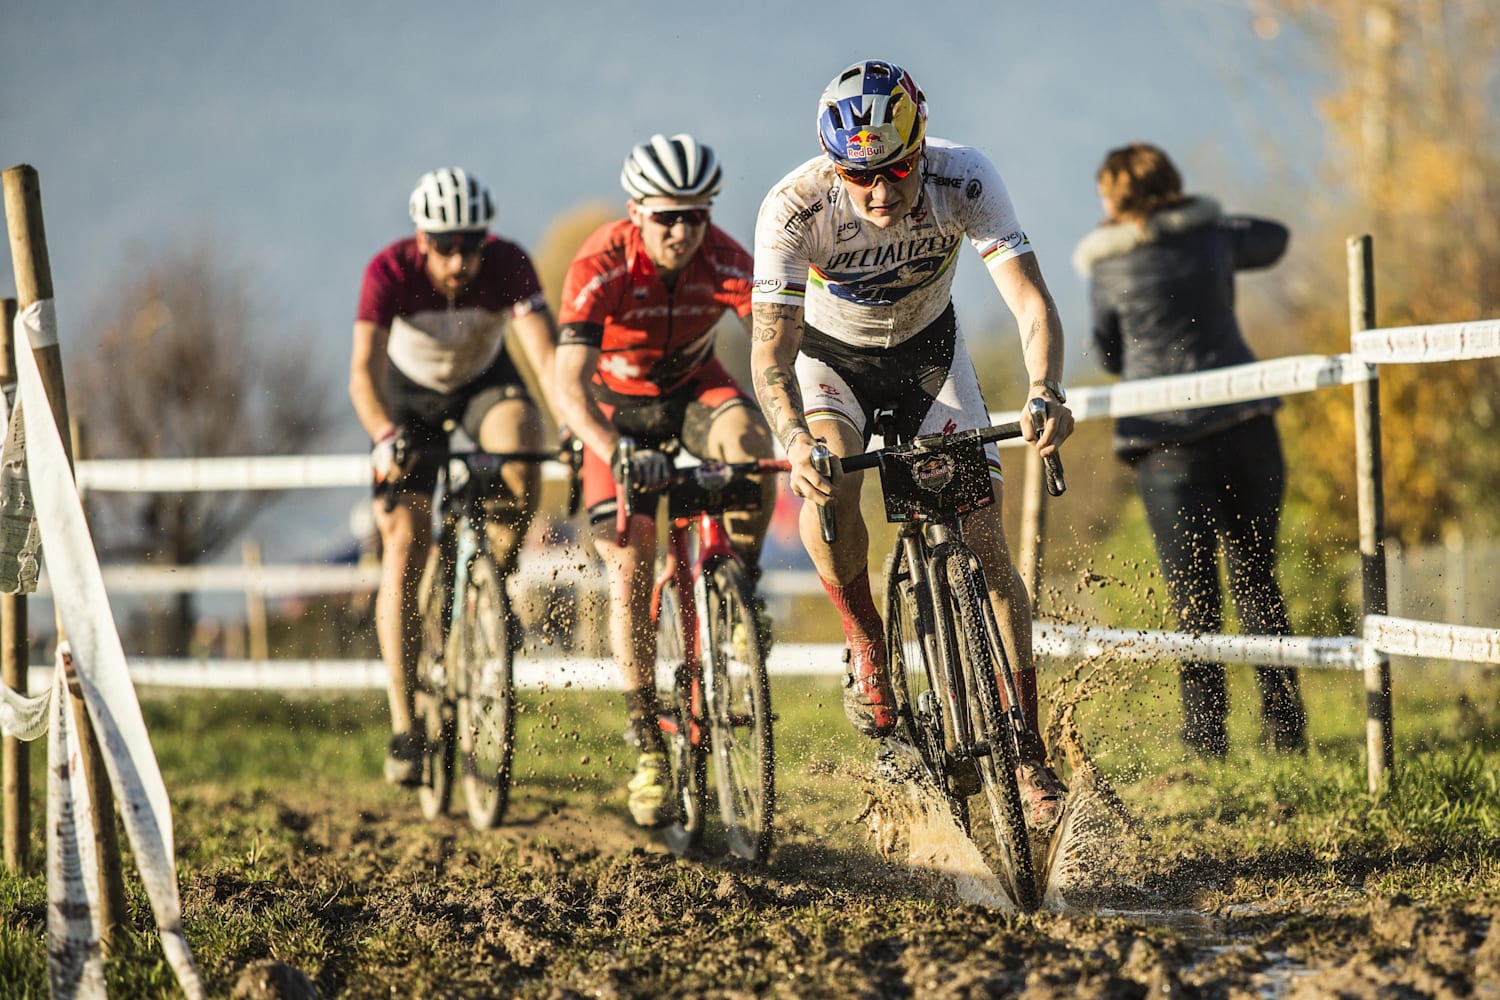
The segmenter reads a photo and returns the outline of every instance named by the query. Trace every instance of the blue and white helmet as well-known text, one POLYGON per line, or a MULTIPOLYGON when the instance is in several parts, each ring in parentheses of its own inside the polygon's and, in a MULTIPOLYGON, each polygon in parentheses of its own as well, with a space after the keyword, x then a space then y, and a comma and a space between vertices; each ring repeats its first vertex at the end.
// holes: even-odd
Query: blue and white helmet
POLYGON ((924 137, 928 114, 924 95, 909 73, 895 64, 879 60, 867 60, 850 66, 835 76, 825 89, 819 101, 818 130, 823 150, 836 163, 849 169, 872 169, 904 158, 920 149, 924 137))
POLYGON ((488 188, 477 178, 460 168, 443 168, 423 174, 409 198, 409 215, 419 230, 436 233, 487 229, 494 218, 493 200, 488 188))

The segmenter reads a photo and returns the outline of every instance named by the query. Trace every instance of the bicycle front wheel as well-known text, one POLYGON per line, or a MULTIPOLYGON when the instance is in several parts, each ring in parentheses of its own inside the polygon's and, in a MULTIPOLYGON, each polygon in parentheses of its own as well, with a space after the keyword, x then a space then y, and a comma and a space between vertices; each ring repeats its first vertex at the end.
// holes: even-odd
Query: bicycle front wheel
POLYGON ((455 741, 453 700, 445 665, 451 597, 452 579, 434 551, 420 587, 421 641, 419 689, 416 693, 417 723, 425 736, 422 766, 422 781, 418 789, 419 805, 425 818, 434 819, 447 813, 451 799, 455 741))
POLYGON ((666 844, 675 855, 681 856, 701 845, 707 808, 706 792, 707 778, 706 757, 701 745, 706 734, 700 731, 694 709, 695 693, 702 688, 689 661, 692 638, 685 630, 682 597, 674 581, 662 586, 657 609, 657 658, 656 681, 658 701, 668 720, 662 727, 672 776, 674 798, 677 815, 665 832, 666 844))
POLYGON ((460 608, 456 669, 460 671, 457 724, 463 763, 463 777, 469 816, 475 828, 490 829, 499 825, 506 811, 511 778, 515 723, 512 651, 509 642, 511 610, 504 591, 505 581, 492 557, 482 552, 473 558, 460 608))
POLYGON ((757 631, 749 584, 742 565, 727 561, 715 568, 707 583, 704 671, 708 681, 706 689, 717 793, 731 853, 758 863, 767 860, 772 844, 774 805, 774 760, 770 688, 757 631))
POLYGON ((933 784, 946 796, 956 819, 964 829, 968 830, 967 792, 955 786, 944 740, 944 703, 939 686, 935 683, 923 637, 936 634, 930 598, 918 590, 910 569, 904 545, 898 544, 888 556, 885 568, 886 589, 884 613, 890 672, 900 724, 904 737, 916 753, 933 784))
POLYGON ((989 649, 988 618, 979 602, 989 597, 972 565, 972 553, 959 549, 947 558, 948 599, 958 633, 956 640, 969 714, 977 740, 989 750, 974 757, 988 805, 996 841, 1016 904, 1025 912, 1034 911, 1041 905, 1017 774, 1017 758, 1012 725, 1002 707, 989 649))

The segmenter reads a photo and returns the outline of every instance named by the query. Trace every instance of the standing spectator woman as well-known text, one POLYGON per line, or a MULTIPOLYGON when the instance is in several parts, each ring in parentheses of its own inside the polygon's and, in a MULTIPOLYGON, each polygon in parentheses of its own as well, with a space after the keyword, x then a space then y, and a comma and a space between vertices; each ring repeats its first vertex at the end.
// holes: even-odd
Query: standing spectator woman
MULTIPOLYGON (((1234 314, 1234 271, 1269 267, 1282 257, 1290 234, 1282 224, 1257 218, 1223 215, 1213 199, 1183 195, 1180 175, 1165 152, 1149 144, 1137 143, 1109 151, 1096 176, 1106 222, 1080 242, 1073 262, 1090 279, 1094 337, 1106 370, 1130 381, 1254 362, 1234 314)), ((1290 634, 1284 599, 1275 575, 1275 550, 1284 489, 1284 462, 1273 417, 1280 400, 1269 398, 1118 419, 1114 439, 1115 452, 1133 468, 1180 628, 1192 633, 1219 633, 1223 624, 1217 549, 1222 545, 1227 563, 1229 587, 1245 631, 1258 634, 1290 634)), ((1183 741, 1204 756, 1223 757, 1228 749, 1225 721, 1228 705, 1225 671, 1221 663, 1183 662, 1180 678, 1184 710, 1183 741)), ((1257 666, 1264 740, 1278 751, 1305 751, 1305 719, 1296 670, 1257 666)))

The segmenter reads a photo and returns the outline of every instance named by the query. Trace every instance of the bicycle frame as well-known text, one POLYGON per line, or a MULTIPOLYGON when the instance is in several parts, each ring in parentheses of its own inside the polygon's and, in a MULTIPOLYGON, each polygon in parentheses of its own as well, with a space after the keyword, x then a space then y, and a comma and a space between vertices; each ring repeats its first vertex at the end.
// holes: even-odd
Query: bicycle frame
MULTIPOLYGON (((964 540, 961 516, 965 512, 917 502, 906 513, 900 536, 919 611, 920 639, 927 664, 940 668, 929 671, 941 685, 945 750, 958 759, 989 753, 989 748, 974 738, 970 711, 959 695, 962 687, 957 676, 956 636, 944 634, 938 626, 949 623, 947 617, 935 614, 935 608, 947 602, 949 581, 943 576, 935 578, 928 569, 946 564, 955 552, 961 552, 970 563, 974 579, 980 583, 980 604, 990 642, 991 659, 998 667, 1007 712, 1017 741, 1031 726, 1021 705, 1012 663, 999 638, 1001 634, 982 565, 964 540)), ((885 474, 887 454, 909 451, 941 451, 963 440, 979 444, 1022 436, 1019 422, 945 435, 937 434, 906 440, 895 434, 886 410, 877 415, 877 432, 892 445, 863 455, 824 460, 840 472, 877 467, 885 474)), ((1045 460, 1048 492, 1058 496, 1066 487, 1060 459, 1054 454, 1045 460)), ((1046 402, 1033 399, 1026 416, 1039 434, 1047 417, 1046 402)), ((824 539, 831 541, 831 521, 823 521, 824 539)))
MULTIPOLYGON (((697 610, 706 605, 705 570, 719 560, 739 558, 730 546, 728 533, 720 515, 701 512, 693 517, 674 517, 670 526, 663 568, 654 582, 650 607, 652 621, 658 620, 663 592, 668 585, 675 583, 679 594, 693 594, 694 601, 682 603, 681 616, 685 679, 691 690, 691 713, 685 734, 693 746, 707 748, 708 732, 702 721, 705 713, 702 685, 704 674, 701 652, 708 646, 697 610), (694 552, 694 524, 698 543, 694 552)), ((665 733, 675 734, 682 730, 683 721, 664 711, 659 724, 665 733)))

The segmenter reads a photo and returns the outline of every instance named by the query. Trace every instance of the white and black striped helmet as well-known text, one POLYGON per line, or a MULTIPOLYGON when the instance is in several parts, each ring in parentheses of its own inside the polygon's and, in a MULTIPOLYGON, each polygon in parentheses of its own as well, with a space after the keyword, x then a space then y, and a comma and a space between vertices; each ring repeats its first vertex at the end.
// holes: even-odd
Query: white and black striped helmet
POLYGON ((477 178, 460 168, 443 168, 423 174, 410 196, 408 213, 418 229, 428 232, 444 232, 487 229, 494 218, 493 200, 488 188, 477 178))
POLYGON ((678 133, 669 138, 660 134, 653 135, 649 142, 637 145, 625 160, 621 175, 621 186, 634 200, 655 196, 676 198, 713 197, 721 188, 722 171, 711 147, 699 143, 690 134, 678 133))

